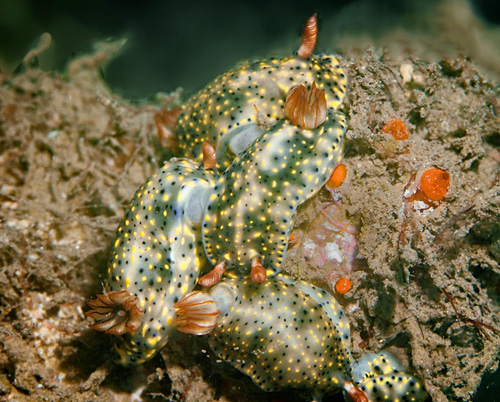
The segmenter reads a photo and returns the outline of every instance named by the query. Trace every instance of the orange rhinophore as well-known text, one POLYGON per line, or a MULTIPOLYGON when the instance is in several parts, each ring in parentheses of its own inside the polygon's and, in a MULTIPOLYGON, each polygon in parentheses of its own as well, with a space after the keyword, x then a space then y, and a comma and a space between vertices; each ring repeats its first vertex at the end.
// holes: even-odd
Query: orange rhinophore
POLYGON ((383 134, 384 133, 392 135, 396 140, 405 140, 409 138, 410 133, 404 122, 398 119, 393 119, 385 123, 381 130, 383 134))
POLYGON ((258 257, 254 257, 251 262, 251 269, 250 276, 252 280, 256 283, 260 283, 264 282, 267 278, 267 273, 265 268, 262 264, 262 260, 258 257))
POLYGON ((435 201, 441 201, 445 196, 448 190, 450 183, 450 176, 448 172, 435 168, 433 168, 423 172, 420 181, 420 188, 430 200, 435 201))
POLYGON ((215 169, 216 165, 216 161, 217 157, 215 149, 212 145, 207 142, 203 142, 202 146, 203 160, 203 165, 204 169, 215 169))
POLYGON ((340 294, 344 294, 348 292, 351 288, 351 282, 348 278, 345 277, 339 278, 335 284, 335 291, 340 294))
POLYGON ((317 25, 317 17, 315 13, 308 20, 304 28, 302 35, 301 45, 299 49, 298 54, 299 58, 304 59, 311 57, 313 52, 316 45, 318 28, 317 25))
POLYGON ((333 189, 337 188, 341 186, 345 180, 347 175, 347 169, 345 164, 339 164, 333 172, 330 178, 326 184, 326 186, 333 189))

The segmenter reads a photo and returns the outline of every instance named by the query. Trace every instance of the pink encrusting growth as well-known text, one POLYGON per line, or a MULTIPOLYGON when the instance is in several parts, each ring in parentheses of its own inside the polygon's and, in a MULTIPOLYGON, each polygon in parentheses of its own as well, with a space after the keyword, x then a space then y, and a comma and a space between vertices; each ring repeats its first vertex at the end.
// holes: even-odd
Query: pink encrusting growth
POLYGON ((315 220, 313 225, 306 226, 302 229, 298 228, 296 234, 298 245, 292 248, 291 253, 309 265, 320 268, 326 266, 331 267, 331 273, 328 277, 328 281, 334 283, 340 276, 349 276, 350 273, 361 265, 361 261, 356 258, 358 249, 358 245, 356 236, 358 232, 356 220, 351 217, 347 217, 344 209, 339 201, 333 201, 321 211, 321 219, 315 220))

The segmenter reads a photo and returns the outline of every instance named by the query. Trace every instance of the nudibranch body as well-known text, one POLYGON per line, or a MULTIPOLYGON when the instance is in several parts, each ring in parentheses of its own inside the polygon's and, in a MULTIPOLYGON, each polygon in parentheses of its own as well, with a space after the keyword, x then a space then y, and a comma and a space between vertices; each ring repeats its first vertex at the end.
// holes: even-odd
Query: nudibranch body
POLYGON ((116 338, 115 347, 119 355, 118 360, 123 365, 143 363, 164 347, 174 326, 173 321, 175 314, 173 304, 193 289, 204 266, 207 262, 201 241, 201 221, 208 197, 215 183, 213 172, 202 168, 196 163, 186 160, 176 159, 166 164, 137 191, 119 226, 113 252, 108 265, 108 281, 105 287, 105 295, 98 298, 103 300, 108 294, 116 299, 116 294, 121 295, 128 293, 135 297, 137 307, 145 313, 140 324, 131 330, 116 332, 111 328, 106 328, 106 322, 110 322, 109 327, 117 320, 116 314, 124 314, 119 306, 106 312, 100 305, 96 307, 89 303, 93 308, 86 314, 98 320, 94 328, 121 336, 116 338))
MULTIPOLYGON (((242 273, 248 272, 250 267, 259 264, 267 270, 263 276, 279 273, 286 254, 288 240, 293 227, 293 217, 298 206, 318 192, 328 180, 332 172, 342 157, 342 139, 347 126, 345 114, 330 109, 325 122, 313 131, 299 128, 286 119, 281 120, 272 126, 237 157, 230 166, 219 178, 210 199, 202 226, 203 242, 207 256, 212 263, 217 266, 223 264, 224 268, 233 268, 242 273)), ((200 284, 205 285, 201 279, 200 284)))
POLYGON ((177 323, 180 331, 196 334, 209 334, 209 342, 216 355, 252 378, 255 384, 265 391, 273 391, 288 387, 307 390, 316 397, 341 388, 353 402, 371 401, 424 401, 425 393, 419 380, 403 371, 397 360, 387 353, 372 355, 357 362, 353 360, 350 350, 351 339, 349 323, 341 307, 333 296, 321 289, 301 280, 296 281, 287 275, 279 274, 259 285, 248 278, 243 280, 230 273, 208 292, 192 292, 174 306, 178 309, 177 323), (196 331, 196 323, 202 323, 203 331, 196 331))
MULTIPOLYGON (((283 108, 286 97, 292 88, 315 81, 320 89, 326 93, 327 107, 333 111, 340 106, 346 93, 347 80, 336 56, 325 54, 313 56, 306 53, 307 58, 297 55, 280 59, 274 58, 258 61, 243 62, 235 69, 219 76, 203 90, 192 96, 182 108, 176 127, 180 147, 186 157, 201 161, 201 146, 206 141, 216 148, 218 168, 221 172, 227 168, 235 156, 239 154, 254 140, 262 135, 268 128, 284 118, 283 108)), ((317 30, 308 35, 314 37, 314 45, 317 30)), ((314 15, 310 20, 317 21, 314 15)), ((306 25, 305 32, 309 29, 306 25)))
MULTIPOLYGON (((240 278, 233 274, 229 274, 209 290, 211 294, 201 293, 207 297, 206 304, 214 302, 219 310, 219 315, 213 330, 209 335, 211 347, 218 356, 251 377, 254 382, 266 392, 288 387, 311 389, 318 393, 340 386, 344 380, 350 378, 352 359, 350 351, 350 329, 349 324, 339 304, 325 291, 303 281, 294 282, 289 276, 280 274, 260 284, 256 284, 249 278, 240 278)), ((180 308, 178 312, 180 321, 186 309, 180 308)), ((189 300, 189 296, 178 304, 177 309, 189 300)))

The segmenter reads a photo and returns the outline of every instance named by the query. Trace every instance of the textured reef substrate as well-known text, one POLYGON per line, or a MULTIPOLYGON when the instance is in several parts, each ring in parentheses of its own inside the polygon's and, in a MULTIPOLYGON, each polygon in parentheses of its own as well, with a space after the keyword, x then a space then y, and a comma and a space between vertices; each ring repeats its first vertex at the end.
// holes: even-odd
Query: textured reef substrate
MULTIPOLYGON (((354 356, 384 348, 396 354, 425 384, 434 401, 469 400, 486 372, 495 369, 500 347, 500 179, 500 87, 480 74, 472 62, 461 57, 427 64, 409 53, 394 59, 377 48, 344 55, 343 67, 349 75, 349 91, 343 109, 350 117, 344 160, 348 170, 348 181, 333 195, 325 189, 299 209, 296 221, 297 244, 291 249, 284 269, 332 291, 336 278, 349 276, 354 289, 339 298, 351 323, 354 356), (445 200, 428 209, 409 201, 403 196, 414 175, 426 167, 439 167, 451 175, 451 185, 445 200), (380 131, 383 124, 394 117, 403 120, 411 132, 408 140, 398 141, 380 131), (346 236, 346 225, 357 228, 357 239, 346 236), (352 261, 352 250, 357 246, 357 259, 352 261)), ((107 259, 118 222, 134 191, 175 152, 160 146, 153 116, 168 104, 170 97, 162 96, 141 104, 132 104, 111 93, 99 78, 98 67, 114 48, 104 46, 93 54, 73 61, 63 75, 27 67, 13 75, 0 75, 0 313, 0 396, 18 400, 55 400, 108 401, 137 398, 196 401, 302 400, 286 392, 269 395, 258 390, 249 379, 214 358, 203 338, 178 335, 162 353, 145 366, 127 369, 110 364, 110 337, 90 331, 83 313, 86 301, 102 290, 107 259)))

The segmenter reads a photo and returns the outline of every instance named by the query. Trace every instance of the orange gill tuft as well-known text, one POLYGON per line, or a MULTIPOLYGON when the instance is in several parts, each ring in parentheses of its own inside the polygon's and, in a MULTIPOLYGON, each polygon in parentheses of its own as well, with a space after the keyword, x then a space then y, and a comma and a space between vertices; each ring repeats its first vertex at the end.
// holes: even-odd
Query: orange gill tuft
POLYGON ((106 293, 97 295, 97 299, 87 302, 91 309, 84 314, 87 316, 93 318, 96 322, 90 326, 92 329, 114 335, 121 335, 135 331, 141 326, 144 314, 144 310, 139 307, 140 303, 138 298, 134 295, 125 290, 113 291, 106 293))
POLYGON ((194 291, 188 294, 173 306, 176 310, 176 314, 177 314, 175 322, 178 331, 194 335, 205 335, 212 331, 215 327, 219 313, 219 310, 215 301, 209 294, 197 291, 194 291))
POLYGON ((303 84, 291 90, 286 99, 284 109, 285 114, 293 124, 305 129, 314 129, 323 123, 326 119, 328 111, 325 92, 317 87, 316 82, 314 80, 308 92, 307 88, 303 84))

